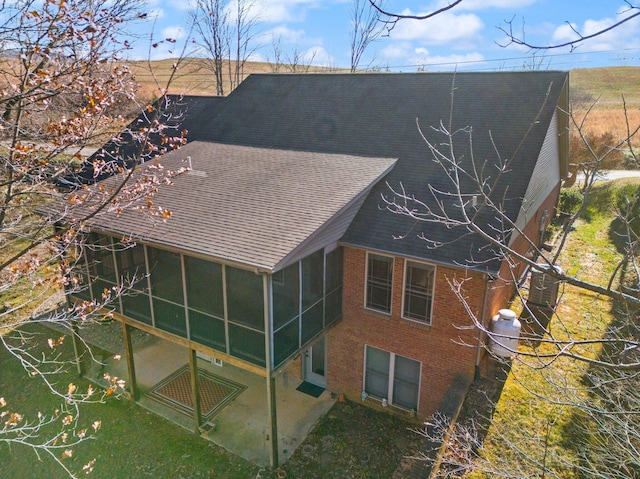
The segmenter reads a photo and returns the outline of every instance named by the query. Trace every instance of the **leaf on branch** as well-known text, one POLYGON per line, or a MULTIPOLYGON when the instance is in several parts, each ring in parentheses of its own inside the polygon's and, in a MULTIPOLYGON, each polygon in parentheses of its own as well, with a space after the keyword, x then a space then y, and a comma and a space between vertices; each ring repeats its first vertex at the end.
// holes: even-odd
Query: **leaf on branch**
MULTIPOLYGON (((8 418, 5 422, 5 426, 8 427, 14 427, 18 425, 22 420, 23 419, 23 415, 19 413, 10 413, 8 418)), ((4 412, 3 415, 5 414, 4 412)))

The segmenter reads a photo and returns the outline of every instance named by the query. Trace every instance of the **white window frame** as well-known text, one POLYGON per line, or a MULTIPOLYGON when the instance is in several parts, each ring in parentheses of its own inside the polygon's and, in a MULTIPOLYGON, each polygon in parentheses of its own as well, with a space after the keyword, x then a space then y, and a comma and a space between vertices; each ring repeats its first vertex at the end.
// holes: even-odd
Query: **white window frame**
POLYGON ((421 324, 430 325, 432 324, 433 312, 435 300, 435 293, 437 269, 435 265, 425 262, 405 259, 404 264, 403 275, 402 296, 401 315, 403 319, 416 322, 421 324), (407 316, 405 310, 405 302, 407 291, 407 277, 409 265, 410 263, 422 265, 432 268, 433 272, 433 279, 431 287, 431 302, 427 320, 423 320, 407 316))
POLYGON ((371 251, 372 252, 367 251, 365 262, 364 291, 364 308, 367 310, 390 316, 393 310, 394 279, 395 260, 394 256, 371 251), (370 255, 385 257, 391 259, 391 285, 389 311, 382 310, 367 306, 368 300, 369 267, 369 259, 370 255))
POLYGON ((418 390, 415 413, 419 410, 420 401, 421 395, 420 396, 422 377, 422 362, 409 357, 397 354, 390 351, 365 344, 364 350, 363 373, 362 391, 366 393, 367 355, 367 348, 371 347, 378 350, 386 352, 390 355, 389 359, 388 384, 388 392, 386 398, 379 398, 375 396, 370 396, 376 399, 383 401, 386 400, 387 404, 403 410, 408 410, 403 406, 393 404, 395 376, 395 366, 396 356, 400 356, 404 358, 419 363, 418 390))

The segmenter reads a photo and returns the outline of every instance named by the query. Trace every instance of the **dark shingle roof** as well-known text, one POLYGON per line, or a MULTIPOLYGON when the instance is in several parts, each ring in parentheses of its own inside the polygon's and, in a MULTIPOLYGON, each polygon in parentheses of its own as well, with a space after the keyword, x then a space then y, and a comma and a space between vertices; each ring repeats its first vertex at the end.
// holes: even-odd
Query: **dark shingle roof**
MULTIPOLYGON (((345 210, 357 198, 365 194, 372 185, 394 165, 396 159, 265 149, 195 141, 162 156, 162 168, 174 171, 190 163, 193 169, 174 178, 171 186, 161 186, 153 199, 154 204, 171 211, 172 216, 166 223, 158 224, 158 219, 153 217, 146 223, 136 206, 146 204, 142 198, 118 215, 113 212, 99 215, 88 224, 93 228, 118 233, 140 240, 198 253, 225 261, 268 269, 272 269, 284 261, 320 229, 345 210)), ((81 205, 73 214, 81 214, 85 207, 81 205)), ((118 181, 116 177, 105 180, 106 186, 111 181, 118 181)))
POLYGON ((187 132, 186 139, 191 140, 190 130, 195 129, 203 115, 211 115, 219 109, 225 97, 217 96, 201 96, 167 95, 156 101, 131 122, 127 126, 119 136, 109 141, 83 162, 80 170, 59 180, 59 187, 72 189, 84 184, 90 184, 110 176, 113 167, 105 168, 103 173, 95 178, 93 165, 96 160, 108 162, 115 166, 124 166, 131 167, 140 156, 142 161, 149 161, 164 152, 161 135, 157 132, 152 132, 147 141, 158 149, 149 151, 145 150, 141 156, 140 141, 136 135, 144 128, 148 128, 155 118, 163 128, 163 135, 169 137, 180 137, 183 131, 187 132))
MULTIPOLYGON (((196 170, 206 171, 206 178, 193 173, 175 179, 176 186, 162 191, 154 202, 172 210, 174 217, 159 229, 144 226, 129 212, 100 225, 106 229, 217 257, 269 268, 281 263, 348 204, 354 211, 356 195, 371 191, 342 238, 342 243, 440 263, 464 265, 494 273, 500 265, 486 243, 465 229, 423 223, 386 211, 382 197, 393 197, 391 188, 402 188, 432 207, 437 206, 432 191, 448 192, 452 188, 421 135, 439 145, 444 139, 431 128, 443 124, 454 133, 454 149, 462 167, 469 168, 472 156, 489 176, 496 177, 498 157, 511 159, 511 167, 502 174, 493 194, 510 218, 516 219, 546 134, 568 79, 567 72, 542 71, 509 73, 455 73, 282 75, 272 74, 250 76, 227 98, 192 97, 185 100, 187 115, 175 117, 188 132, 189 144, 164 156, 163 163, 191 156, 196 170), (422 232, 445 247, 432 249, 419 237, 422 232), (462 130, 473 128, 473 149, 462 130), (386 172, 385 180, 372 185, 386 172), (229 145, 246 146, 253 148, 235 148, 229 145)), ((463 177, 462 190, 473 193, 477 186, 463 177)), ((481 223, 490 224, 496 221, 490 212, 478 218, 481 223)))
MULTIPOLYGON (((213 114, 204 113, 192 134, 194 139, 273 148, 281 148, 330 153, 399 158, 398 162, 385 181, 393 187, 404 186, 405 190, 432 204, 430 187, 447 191, 451 189, 440 166, 436 164, 419 131, 437 143, 444 141, 430 128, 442 122, 453 131, 468 127, 473 128, 473 155, 477 163, 487 162, 486 171, 495 174, 496 150, 505 158, 513 159, 513 168, 504 174, 494 194, 495 198, 505 198, 504 209, 511 218, 516 218, 543 141, 567 78, 566 72, 540 71, 509 73, 456 73, 285 75, 252 75, 226 99, 221 109, 213 114)), ((343 238, 343 243, 439 262, 468 265, 470 260, 480 269, 495 271, 499 265, 488 261, 492 255, 478 238, 463 230, 430 224, 416 224, 413 220, 384 211, 381 195, 390 196, 390 189, 383 180, 374 188, 343 238), (418 233, 426 230, 431 239, 450 245, 444 248, 429 249, 418 233), (402 241, 395 237, 407 234, 402 241)), ((468 166, 471 155, 468 138, 457 132, 455 143, 457 158, 468 166)), ((468 180, 462 187, 471 192, 473 186, 468 180)), ((489 216, 480 220, 487 222, 493 219, 489 216)))

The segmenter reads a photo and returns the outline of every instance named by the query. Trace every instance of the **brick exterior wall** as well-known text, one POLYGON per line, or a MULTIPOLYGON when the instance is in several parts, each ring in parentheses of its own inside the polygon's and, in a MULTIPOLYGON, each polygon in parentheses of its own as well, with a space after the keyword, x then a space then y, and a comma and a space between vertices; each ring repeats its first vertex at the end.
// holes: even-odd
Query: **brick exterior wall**
MULTIPOLYGON (((498 278, 489 285, 487 295, 485 322, 485 328, 490 326, 490 318, 503 308, 509 307, 514 296, 516 288, 513 278, 519 279, 523 275, 526 265, 516 258, 511 258, 511 264, 504 262, 499 273, 498 278)), ((541 221, 545 220, 544 228, 546 228, 555 214, 555 209, 560 189, 560 184, 556 189, 547 197, 533 218, 527 225, 524 230, 525 235, 533 241, 536 246, 541 247, 540 228, 541 221), (546 220, 543 214, 547 211, 546 220)), ((533 260, 534 250, 524 236, 518 236, 511 245, 511 249, 533 260)), ((488 352, 484 351, 480 363, 481 373, 485 374, 487 364, 488 352)))
MULTIPOLYGON (((493 282, 489 290, 487 302, 487 310, 496 312, 501 308, 508 306, 505 298, 512 298, 515 292, 515 285, 512 280, 513 277, 519 278, 523 275, 526 265, 515 258, 511 258, 511 265, 505 262, 502 266, 497 280, 493 282)), ((534 216, 524 229, 524 233, 536 246, 541 247, 540 234, 540 225, 544 219, 544 211, 547 211, 546 221, 544 226, 545 230, 555 213, 555 209, 560 189, 560 184, 549 196, 548 196, 534 216)), ((534 259, 534 250, 524 236, 518 236, 512 243, 511 248, 520 254, 525 256, 530 259, 534 259)))
MULTIPOLYGON (((479 320, 484 316, 486 325, 499 309, 508 307, 515 291, 509 266, 505 263, 498 279, 487 284, 485 275, 464 269, 436 265, 434 298, 431 325, 401 318, 405 258, 394 257, 391 315, 365 309, 365 281, 367 254, 366 250, 344 247, 344 262, 343 319, 327 335, 327 371, 328 389, 354 400, 360 400, 364 385, 365 344, 421 362, 420 390, 417 415, 421 419, 427 418, 436 411, 453 380, 460 374, 470 378, 474 376, 477 356, 478 330, 473 327, 469 314, 452 288, 452 284, 457 284, 471 311, 479 320), (483 303, 486 311, 482 316, 483 303)), ((524 231, 538 244, 540 222, 544 211, 548 210, 547 221, 553 216, 558 192, 553 191, 524 231)), ((512 246, 521 254, 527 254, 530 248, 524 238, 517 238, 512 246)), ((524 265, 518 263, 513 272, 517 279, 524 270, 524 265)), ((486 362, 487 352, 481 354, 481 372, 486 362)))
POLYGON ((477 348, 477 330, 469 328, 471 321, 465 309, 452 290, 449 281, 464 281, 463 288, 469 305, 474 314, 480 315, 484 296, 484 276, 478 273, 436 265, 434 300, 431 325, 401 318, 404 268, 404 258, 395 257, 394 263, 391 316, 366 309, 364 296, 366 263, 366 250, 345 247, 343 311, 343 319, 329 333, 327 344, 328 350, 328 387, 331 391, 359 401, 364 385, 364 366, 365 344, 421 362, 422 366, 418 410, 419 418, 425 418, 434 413, 455 377, 460 374, 473 378, 477 348))

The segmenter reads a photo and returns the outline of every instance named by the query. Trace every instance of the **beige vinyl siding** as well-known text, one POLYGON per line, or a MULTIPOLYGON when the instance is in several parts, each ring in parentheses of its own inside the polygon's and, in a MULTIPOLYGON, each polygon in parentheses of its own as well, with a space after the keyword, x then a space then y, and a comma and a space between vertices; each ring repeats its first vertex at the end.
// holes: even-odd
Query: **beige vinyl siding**
MULTIPOLYGON (((531 220, 544 201, 553 190, 557 187, 561 180, 560 173, 559 156, 558 133, 558 117, 556 112, 553 117, 548 129, 521 207, 518 217, 515 224, 521 229, 531 220)), ((511 239, 511 244, 515 240, 516 234, 511 239)))

